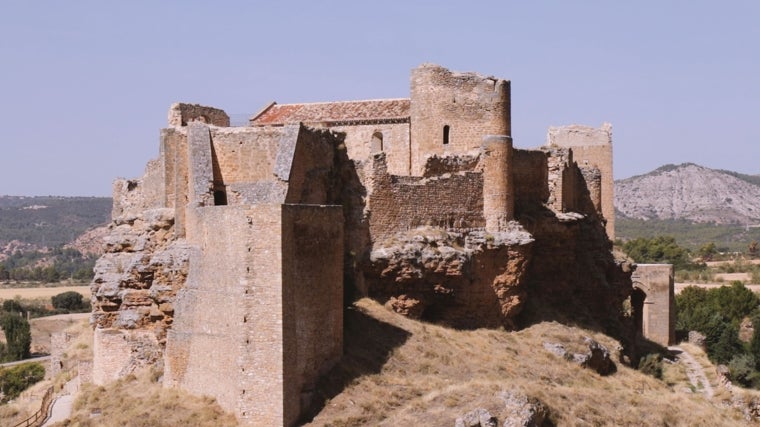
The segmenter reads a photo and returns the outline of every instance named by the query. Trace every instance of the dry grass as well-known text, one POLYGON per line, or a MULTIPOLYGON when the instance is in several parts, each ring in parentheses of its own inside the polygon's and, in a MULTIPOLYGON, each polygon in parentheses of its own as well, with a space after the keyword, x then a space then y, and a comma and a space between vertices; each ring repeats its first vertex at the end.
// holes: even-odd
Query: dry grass
POLYGON ((195 397, 174 389, 163 388, 157 381, 156 373, 144 371, 136 375, 130 375, 105 387, 90 385, 84 386, 75 402, 72 416, 69 420, 54 424, 55 427, 75 426, 86 427, 116 426, 125 427, 165 427, 237 426, 236 418, 223 412, 215 400, 207 397, 195 397))
POLYGON ((690 393, 684 371, 666 369, 665 381, 658 380, 619 364, 617 373, 605 378, 544 351, 543 342, 561 343, 570 349, 581 346, 584 337, 589 335, 612 350, 618 347, 617 342, 601 334, 552 322, 538 324, 519 332, 489 330, 457 331, 404 318, 388 311, 372 301, 362 300, 356 304, 357 309, 347 317, 346 356, 319 387, 328 400, 311 425, 349 426, 356 425, 453 425, 456 417, 481 406, 503 420, 503 404, 497 395, 503 390, 517 390, 539 399, 550 408, 552 422, 556 425, 689 425, 744 425, 740 413, 707 400, 700 394, 690 393))
POLYGON ((73 291, 82 294, 85 299, 89 299, 91 295, 90 287, 88 285, 84 286, 67 286, 45 287, 8 288, 4 287, 0 288, 0 300, 8 300, 18 297, 22 299, 29 299, 44 298, 48 300, 48 303, 51 297, 67 291, 73 291))

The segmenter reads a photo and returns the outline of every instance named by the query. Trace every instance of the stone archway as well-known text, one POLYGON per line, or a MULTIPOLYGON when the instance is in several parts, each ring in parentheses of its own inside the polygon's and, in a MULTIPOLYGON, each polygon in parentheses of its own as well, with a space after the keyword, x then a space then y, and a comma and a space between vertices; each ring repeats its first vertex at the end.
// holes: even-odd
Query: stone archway
POLYGON ((675 343, 675 311, 673 266, 669 264, 638 264, 632 276, 633 286, 631 297, 631 303, 637 335, 640 334, 645 338, 665 346, 675 343))

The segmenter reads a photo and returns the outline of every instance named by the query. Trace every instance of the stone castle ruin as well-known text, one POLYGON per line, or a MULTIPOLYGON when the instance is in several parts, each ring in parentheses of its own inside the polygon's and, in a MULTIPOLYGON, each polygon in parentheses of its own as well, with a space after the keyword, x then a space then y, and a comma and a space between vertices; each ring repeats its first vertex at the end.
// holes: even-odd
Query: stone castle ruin
POLYGON ((163 384, 214 398, 244 424, 293 425, 308 406, 316 383, 343 355, 343 307, 358 296, 371 296, 401 314, 462 328, 517 326, 533 320, 558 316, 602 325, 626 321, 620 309, 629 297, 634 307, 633 324, 664 342, 673 337, 661 331, 666 302, 654 297, 662 293, 659 275, 641 275, 633 299, 632 268, 612 257, 610 239, 614 234, 611 127, 572 126, 550 129, 545 146, 534 150, 514 149, 512 144, 510 81, 425 64, 412 71, 410 98, 303 104, 271 104, 252 117, 248 126, 232 127, 222 109, 175 103, 169 111, 169 126, 161 131, 160 153, 140 179, 115 181, 113 218, 104 256, 98 261, 92 286, 95 335, 93 381, 103 384, 147 365, 163 369, 163 384))

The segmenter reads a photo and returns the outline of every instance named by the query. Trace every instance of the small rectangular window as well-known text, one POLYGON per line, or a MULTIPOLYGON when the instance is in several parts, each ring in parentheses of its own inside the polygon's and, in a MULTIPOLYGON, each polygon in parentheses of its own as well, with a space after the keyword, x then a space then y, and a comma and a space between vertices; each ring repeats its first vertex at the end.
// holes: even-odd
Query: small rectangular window
POLYGON ((450 129, 449 125, 445 125, 443 128, 443 143, 444 145, 448 145, 449 143, 449 135, 450 129))

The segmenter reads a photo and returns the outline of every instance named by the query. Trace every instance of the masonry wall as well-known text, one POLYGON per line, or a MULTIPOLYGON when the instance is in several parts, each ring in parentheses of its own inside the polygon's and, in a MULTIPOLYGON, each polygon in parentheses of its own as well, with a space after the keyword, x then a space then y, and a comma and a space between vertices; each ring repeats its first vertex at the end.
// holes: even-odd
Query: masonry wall
POLYGON ((176 296, 174 325, 168 334, 165 356, 165 386, 183 388, 193 394, 214 396, 225 410, 236 414, 243 421, 254 416, 254 410, 263 423, 269 425, 282 425, 283 403, 282 305, 280 210, 278 205, 261 205, 249 209, 243 206, 221 206, 192 209, 189 218, 197 223, 196 250, 190 260, 190 269, 185 288, 176 296))
POLYGON ((340 142, 336 135, 326 130, 317 130, 301 127, 297 127, 297 135, 294 139, 295 145, 292 151, 291 160, 287 168, 283 167, 283 170, 289 169, 288 175, 283 177, 288 181, 288 188, 284 203, 313 204, 325 204, 330 197, 332 182, 334 178, 335 148, 340 142))
POLYGON ((611 125, 605 123, 599 129, 586 126, 574 125, 562 127, 551 127, 548 132, 547 145, 554 145, 572 148, 574 158, 580 169, 597 168, 601 174, 601 211, 606 223, 605 228, 610 239, 614 239, 614 224, 615 220, 614 209, 614 187, 612 145, 611 125))
POLYGON ((211 107, 203 106, 197 104, 175 103, 170 106, 168 114, 168 124, 171 126, 185 126, 194 121, 225 127, 230 125, 230 121, 229 117, 223 110, 211 107))
POLYGON ((643 291, 646 295, 644 302, 643 312, 642 333, 648 339, 662 345, 667 346, 675 343, 675 321, 676 314, 675 307, 673 266, 669 264, 638 264, 631 278, 634 287, 643 291))
POLYGON ((391 236, 399 231, 404 231, 422 226, 434 226, 452 230, 457 230, 486 227, 483 206, 483 174, 475 172, 462 172, 433 178, 405 177, 388 174, 382 153, 373 159, 373 189, 369 200, 370 216, 370 232, 374 240, 380 241, 391 236))
POLYGON ((412 70, 411 79, 411 167, 412 175, 421 176, 425 161, 425 156, 435 154, 441 155, 449 153, 456 154, 478 149, 483 135, 502 135, 511 136, 510 97, 510 82, 492 77, 486 77, 473 73, 455 73, 436 65, 426 64, 412 70), (448 138, 445 142, 445 127, 448 127, 448 138))
POLYGON ((248 127, 216 128, 210 128, 213 147, 214 175, 214 181, 220 184, 227 185, 257 181, 273 180, 272 172, 277 154, 282 133, 282 128, 257 127, 253 128, 248 127))
POLYGON ((547 152, 536 150, 527 150, 515 149, 513 153, 513 165, 512 169, 514 193, 515 193, 515 209, 519 211, 531 207, 543 204, 549 197, 547 152))
POLYGON ((283 341, 285 396, 285 425, 291 425, 295 423, 300 412, 311 402, 318 377, 327 372, 343 355, 343 214, 341 206, 326 206, 282 205, 282 236, 283 282, 283 341))
POLYGON ((389 173, 396 175, 410 175, 410 128, 409 123, 389 123, 385 124, 356 125, 344 126, 329 126, 332 130, 345 133, 345 143, 349 159, 361 161, 366 161, 371 155, 381 151, 386 153, 389 173), (382 137, 382 149, 372 142, 374 133, 380 133, 382 137))
POLYGON ((214 396, 223 408, 235 414, 243 425, 293 425, 300 414, 302 401, 307 402, 318 376, 332 366, 342 355, 342 209, 338 207, 264 204, 249 206, 217 206, 189 210, 189 220, 194 222, 196 251, 190 259, 191 269, 184 289, 177 296, 173 329, 169 330, 165 355, 165 386, 183 388, 193 394, 214 396))

